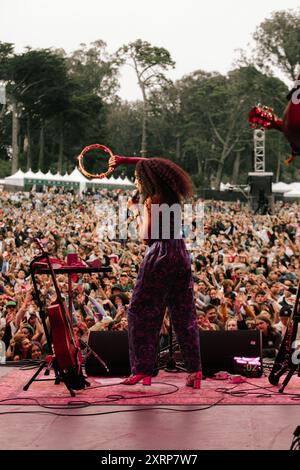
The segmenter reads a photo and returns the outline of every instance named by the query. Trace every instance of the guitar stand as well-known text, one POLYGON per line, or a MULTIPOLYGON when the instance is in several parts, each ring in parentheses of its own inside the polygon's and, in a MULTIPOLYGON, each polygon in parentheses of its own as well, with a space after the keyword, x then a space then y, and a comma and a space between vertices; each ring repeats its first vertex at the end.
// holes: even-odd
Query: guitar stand
MULTIPOLYGON (((80 390, 84 389, 90 385, 82 371, 81 361, 81 352, 73 338, 71 320, 68 316, 64 306, 64 302, 56 281, 56 274, 66 274, 68 277, 69 310, 72 311, 72 301, 73 297, 72 286, 72 274, 77 273, 106 272, 111 271, 111 267, 90 267, 76 258, 76 262, 72 263, 70 258, 69 264, 55 258, 50 259, 49 253, 45 251, 41 242, 37 238, 35 240, 41 250, 42 254, 34 257, 30 264, 30 270, 35 296, 35 301, 39 308, 39 313, 46 338, 47 346, 49 354, 41 363, 36 371, 28 382, 24 385, 23 390, 26 391, 34 381, 53 380, 56 385, 63 382, 73 398, 75 395, 75 390, 80 390), (55 345, 46 321, 47 315, 46 316, 47 308, 49 313, 50 308, 45 306, 45 300, 41 298, 38 283, 37 285, 36 274, 46 274, 51 276, 57 299, 57 308, 61 309, 62 323, 60 326, 68 335, 69 343, 65 343, 63 352, 59 352, 60 356, 65 353, 71 365, 61 367, 60 364, 61 359, 55 349, 55 345), (52 367, 55 374, 55 379, 39 379, 37 378, 44 368, 46 377, 49 374, 52 367), (73 344, 74 351, 71 350, 71 344, 73 344)), ((87 344, 83 342, 88 351, 88 354, 93 354, 103 365, 108 370, 106 364, 102 360, 87 344)))
POLYGON ((299 351, 297 348, 297 340, 298 330, 300 323, 300 283, 297 290, 295 303, 291 318, 290 319, 290 323, 287 327, 284 338, 283 338, 278 352, 275 358, 274 364, 268 379, 272 385, 278 385, 280 377, 285 374, 286 374, 281 386, 278 391, 283 394, 285 388, 298 368, 298 377, 300 377, 299 351))
MULTIPOLYGON (((41 381, 54 380, 55 386, 63 382, 69 391, 71 396, 75 398, 76 394, 71 385, 66 375, 58 366, 54 355, 48 355, 45 360, 43 360, 37 370, 27 383, 24 386, 22 390, 27 391, 32 383, 35 381, 41 381), (55 374, 55 379, 37 379, 38 376, 45 367, 46 369, 43 375, 49 375, 52 367, 53 367, 55 374)), ((85 381, 85 383, 88 387, 90 385, 89 382, 85 381)))
MULTIPOLYGON (((291 347, 289 351, 286 351, 285 357, 281 369, 275 375, 275 379, 269 381, 273 384, 278 385, 279 379, 282 375, 286 374, 281 386, 278 391, 279 393, 283 393, 285 388, 288 384, 294 374, 297 372, 298 377, 300 377, 300 368, 298 354, 296 349, 291 347), (293 356, 296 352, 296 357, 293 356)), ((300 321, 299 315, 294 315, 293 322, 292 341, 295 341, 300 321)))
POLYGON ((279 393, 283 393, 285 388, 296 371, 298 367, 298 377, 300 377, 300 370, 299 365, 291 365, 279 390, 279 393))

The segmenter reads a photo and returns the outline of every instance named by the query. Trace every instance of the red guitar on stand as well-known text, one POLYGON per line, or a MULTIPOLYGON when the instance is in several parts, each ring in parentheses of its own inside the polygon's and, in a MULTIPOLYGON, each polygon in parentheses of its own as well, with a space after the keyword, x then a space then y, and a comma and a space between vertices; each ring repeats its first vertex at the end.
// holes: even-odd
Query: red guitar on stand
POLYGON ((80 390, 90 385, 83 374, 82 369, 82 356, 79 343, 73 332, 72 321, 70 312, 62 296, 56 281, 56 274, 63 273, 69 276, 73 273, 95 272, 111 271, 110 267, 93 268, 80 261, 68 265, 64 261, 51 257, 44 249, 40 241, 35 240, 41 250, 42 254, 34 258, 30 265, 30 269, 37 302, 47 341, 48 349, 50 353, 42 363, 37 371, 30 380, 22 389, 27 390, 31 384, 36 378, 45 366, 48 374, 52 366, 55 372, 55 383, 64 382, 71 395, 75 396, 74 390, 80 390), (55 291, 56 297, 54 301, 48 306, 44 306, 40 296, 39 289, 36 278, 36 274, 50 274, 55 291))
POLYGON ((285 109, 282 120, 273 113, 273 109, 269 107, 258 105, 252 108, 249 113, 249 120, 252 128, 258 128, 275 129, 283 133, 291 146, 291 156, 286 161, 287 164, 293 161, 296 156, 300 156, 300 73, 299 75, 294 88, 289 93, 287 97, 289 101, 285 109))

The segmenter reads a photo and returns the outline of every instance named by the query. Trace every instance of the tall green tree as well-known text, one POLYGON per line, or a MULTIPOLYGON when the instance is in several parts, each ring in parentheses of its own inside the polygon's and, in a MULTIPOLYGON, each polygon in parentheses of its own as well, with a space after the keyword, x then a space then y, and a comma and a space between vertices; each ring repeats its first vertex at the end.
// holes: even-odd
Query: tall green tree
POLYGON ((117 62, 121 65, 125 64, 131 66, 134 70, 136 74, 138 84, 142 93, 143 107, 142 130, 141 153, 142 157, 147 155, 147 126, 149 114, 149 93, 155 88, 167 82, 167 79, 165 73, 168 69, 175 66, 170 54, 165 48, 153 46, 148 42, 139 39, 121 47, 116 54, 117 62))
POLYGON ((28 48, 23 54, 14 54, 12 45, 2 44, 2 56, 6 54, 6 59, 1 61, 0 70, 0 79, 5 80, 8 99, 8 104, 12 113, 12 174, 18 169, 21 138, 26 142, 24 146, 27 156, 27 168, 32 165, 32 136, 38 126, 39 169, 43 167, 45 142, 45 126, 66 107, 68 99, 66 89, 66 85, 68 81, 65 59, 49 49, 32 50, 28 48), (21 125, 23 121, 23 129, 21 125))
MULTIPOLYGON (((76 157, 80 152, 84 146, 93 143, 99 143, 106 142, 106 107, 102 100, 96 95, 89 93, 82 95, 76 92, 70 98, 69 107, 65 111, 63 115, 64 122, 63 126, 64 136, 64 163, 65 169, 73 169, 76 163, 76 157)), ((103 170, 104 170, 106 162, 103 162, 103 170)))
MULTIPOLYGON (((13 77, 14 44, 8 43, 4 43, 0 42, 0 80, 5 84, 6 90, 7 101, 6 105, 2 107, 0 123, 3 125, 3 121, 5 114, 7 111, 11 112, 12 119, 11 146, 12 150, 10 155, 4 145, 3 138, 2 140, 1 150, 6 152, 6 155, 11 157, 11 168, 13 173, 17 170, 19 158, 19 147, 18 143, 19 127, 19 106, 15 94, 16 88, 13 77)), ((3 134, 3 128, 1 125, 1 134, 3 134)))
POLYGON ((151 137, 151 150, 158 154, 167 155, 179 163, 182 163, 182 146, 183 124, 181 105, 181 90, 177 83, 167 82, 160 89, 156 89, 151 92, 149 100, 149 108, 151 112, 149 122, 149 133, 151 137))
MULTIPOLYGON (((189 171, 195 175, 195 179, 198 184, 208 184, 218 188, 224 175, 233 182, 241 179, 240 168, 243 163, 243 170, 251 170, 251 157, 253 146, 252 134, 248 121, 248 113, 250 108, 259 101, 277 107, 279 112, 283 109, 284 101, 277 98, 286 94, 286 87, 280 80, 264 75, 252 66, 247 67, 241 67, 232 71, 226 76, 216 73, 209 73, 202 71, 197 71, 185 77, 176 84, 180 98, 180 109, 181 153, 189 171)), ((267 139, 272 140, 272 132, 267 139)))
POLYGON ((22 54, 15 56, 13 66, 13 75, 16 86, 15 95, 18 101, 23 107, 23 113, 26 117, 26 128, 25 133, 28 145, 27 154, 27 166, 31 166, 31 127, 33 123, 37 123, 39 128, 39 147, 38 168, 43 169, 44 165, 45 135, 47 124, 61 114, 68 104, 68 99, 69 89, 68 82, 67 67, 65 59, 52 50, 46 49, 29 50, 22 54))
POLYGON ((107 45, 103 40, 97 40, 88 45, 84 44, 85 43, 80 44, 80 48, 71 53, 71 55, 67 58, 68 62, 68 68, 72 79, 76 81, 78 88, 85 94, 93 94, 98 96, 105 101, 113 101, 119 87, 117 66, 113 57, 106 51, 107 45))
POLYGON ((143 106, 140 101, 134 102, 124 102, 115 103, 109 106, 107 116, 106 130, 107 132, 107 144, 116 154, 123 155, 133 156, 136 154, 140 144, 141 138, 141 133, 140 124, 143 113, 143 106))
POLYGON ((273 12, 270 17, 262 22, 257 28, 254 34, 254 38, 256 42, 256 63, 263 69, 269 71, 277 68, 281 71, 291 80, 296 80, 300 64, 300 9, 294 10, 273 12))
MULTIPOLYGON (((10 77, 9 65, 11 57, 13 56, 14 47, 13 44, 9 43, 4 43, 0 42, 0 70, 1 84, 4 89, 4 98, 6 94, 5 92, 6 84, 10 77)), ((5 102, 0 102, 0 123, 3 118, 6 111, 7 106, 6 105, 6 99, 5 102)))

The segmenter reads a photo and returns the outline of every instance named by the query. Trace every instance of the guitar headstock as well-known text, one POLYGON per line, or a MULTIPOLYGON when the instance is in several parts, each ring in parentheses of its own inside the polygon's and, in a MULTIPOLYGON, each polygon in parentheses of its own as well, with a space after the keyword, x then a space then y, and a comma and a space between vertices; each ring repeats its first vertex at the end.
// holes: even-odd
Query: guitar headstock
POLYGON ((276 118, 271 107, 263 106, 259 104, 258 104, 250 110, 249 115, 249 122, 251 123, 251 127, 254 128, 268 128, 272 127, 273 123, 275 122, 276 118))

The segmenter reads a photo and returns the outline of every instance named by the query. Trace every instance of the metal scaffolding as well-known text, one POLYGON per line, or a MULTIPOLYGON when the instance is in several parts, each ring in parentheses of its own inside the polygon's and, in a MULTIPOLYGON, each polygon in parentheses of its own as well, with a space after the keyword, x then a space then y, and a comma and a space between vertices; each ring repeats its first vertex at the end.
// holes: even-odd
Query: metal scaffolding
POLYGON ((256 173, 260 173, 265 172, 265 133, 264 129, 258 129, 254 130, 254 172, 256 173))

